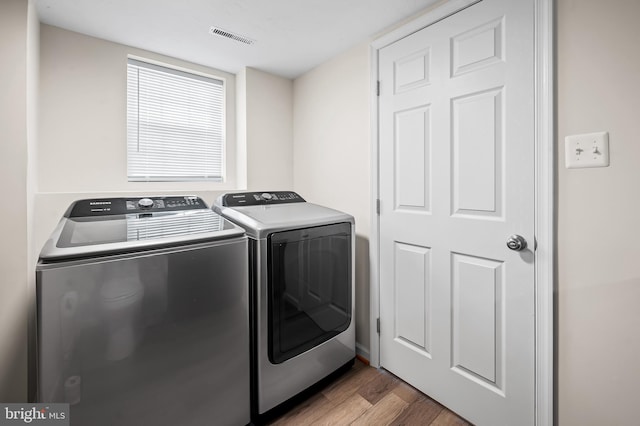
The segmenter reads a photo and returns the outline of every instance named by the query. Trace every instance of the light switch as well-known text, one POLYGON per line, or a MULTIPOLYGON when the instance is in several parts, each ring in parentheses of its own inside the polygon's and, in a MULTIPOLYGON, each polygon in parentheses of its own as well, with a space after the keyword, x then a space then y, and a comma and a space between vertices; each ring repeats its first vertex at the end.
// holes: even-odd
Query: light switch
POLYGON ((566 168, 609 167, 609 144, 607 131, 589 134, 573 135, 565 137, 565 162, 566 168))

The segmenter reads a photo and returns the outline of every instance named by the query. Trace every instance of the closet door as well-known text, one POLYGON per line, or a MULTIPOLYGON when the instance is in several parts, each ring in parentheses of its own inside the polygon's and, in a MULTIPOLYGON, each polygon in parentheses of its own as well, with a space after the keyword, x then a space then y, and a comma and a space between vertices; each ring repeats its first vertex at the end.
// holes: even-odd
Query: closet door
POLYGON ((534 12, 532 0, 484 0, 380 50, 379 54, 380 216, 380 357, 382 366, 477 425, 534 425, 535 384, 534 237, 534 12))

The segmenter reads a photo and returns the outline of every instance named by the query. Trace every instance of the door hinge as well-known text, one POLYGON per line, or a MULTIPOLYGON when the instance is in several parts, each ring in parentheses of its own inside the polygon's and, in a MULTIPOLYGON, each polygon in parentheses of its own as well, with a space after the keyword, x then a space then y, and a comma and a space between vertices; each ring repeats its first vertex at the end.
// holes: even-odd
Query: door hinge
POLYGON ((380 215, 381 207, 381 203, 380 199, 376 199, 376 211, 377 215, 380 215))
POLYGON ((377 318, 376 321, 376 329, 378 334, 380 334, 380 318, 377 318))
POLYGON ((377 81, 376 88, 376 95, 379 96, 380 96, 380 81, 377 81))

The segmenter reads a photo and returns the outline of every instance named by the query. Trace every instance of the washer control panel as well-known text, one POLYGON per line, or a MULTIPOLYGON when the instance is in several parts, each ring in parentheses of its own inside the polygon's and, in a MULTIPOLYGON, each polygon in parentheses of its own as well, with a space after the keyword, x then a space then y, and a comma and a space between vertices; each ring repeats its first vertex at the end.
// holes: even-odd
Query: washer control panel
POLYGON ((65 215, 65 217, 80 217, 103 216, 142 213, 150 213, 166 211, 191 210, 196 209, 205 209, 208 208, 201 198, 194 196, 172 196, 170 197, 152 197, 118 198, 90 199, 80 200, 73 203, 65 215))
POLYGON ((305 201, 301 196, 294 192, 290 191, 277 191, 273 192, 254 192, 232 193, 225 194, 222 198, 222 205, 227 207, 252 206, 274 204, 296 203, 305 201))

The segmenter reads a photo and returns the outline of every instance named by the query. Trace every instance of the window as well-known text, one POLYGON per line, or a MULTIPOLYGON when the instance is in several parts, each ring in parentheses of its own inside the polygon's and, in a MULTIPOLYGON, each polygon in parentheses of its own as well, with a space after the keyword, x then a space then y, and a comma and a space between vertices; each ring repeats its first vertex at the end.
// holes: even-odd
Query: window
POLYGON ((225 116, 224 81, 130 59, 128 61, 127 84, 127 137, 128 181, 223 181, 224 173, 225 116))

